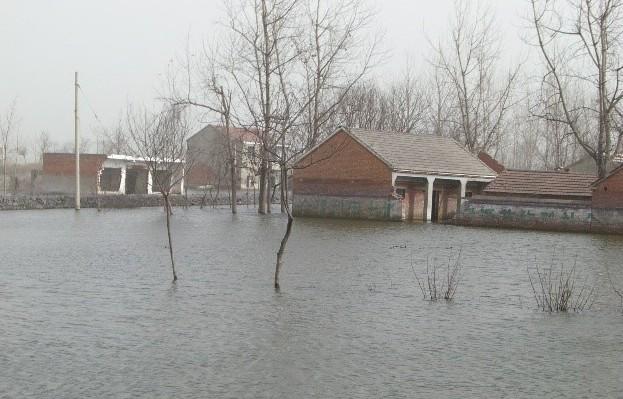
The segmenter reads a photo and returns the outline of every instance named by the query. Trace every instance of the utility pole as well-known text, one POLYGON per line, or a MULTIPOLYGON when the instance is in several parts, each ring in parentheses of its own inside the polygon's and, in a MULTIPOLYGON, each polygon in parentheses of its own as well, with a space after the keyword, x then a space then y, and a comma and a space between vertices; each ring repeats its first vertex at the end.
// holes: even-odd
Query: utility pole
POLYGON ((74 119, 75 141, 75 173, 76 177, 75 198, 75 209, 76 211, 80 210, 80 147, 79 133, 78 100, 78 91, 79 87, 78 80, 78 72, 75 72, 75 106, 74 119))
POLYGON ((16 151, 15 155, 14 174, 14 183, 13 181, 14 187, 14 195, 17 195, 18 185, 18 181, 17 168, 19 153, 19 132, 16 132, 16 151))

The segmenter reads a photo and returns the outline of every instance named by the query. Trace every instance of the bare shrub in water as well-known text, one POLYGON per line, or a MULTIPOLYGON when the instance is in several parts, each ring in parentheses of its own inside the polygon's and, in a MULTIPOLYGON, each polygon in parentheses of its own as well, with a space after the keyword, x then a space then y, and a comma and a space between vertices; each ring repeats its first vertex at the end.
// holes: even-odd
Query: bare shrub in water
POLYGON ((413 253, 411 253, 411 265, 412 271, 425 300, 434 301, 442 300, 452 301, 460 282, 460 273, 462 268, 461 259, 461 252, 460 252, 454 261, 450 255, 446 265, 438 265, 431 262, 430 256, 427 256, 425 275, 420 277, 416 271, 413 260, 413 253))
POLYGON ((576 272, 577 260, 571 269, 566 269, 562 263, 559 270, 555 270, 553 259, 549 269, 541 270, 537 264, 532 271, 528 268, 527 270, 533 292, 538 308, 546 312, 578 312, 590 309, 593 303, 595 296, 595 288, 589 284, 586 279, 582 279, 576 272))
POLYGON ((620 308, 623 313, 623 289, 619 288, 612 277, 610 273, 610 270, 606 265, 606 269, 608 277, 609 282, 612 288, 615 293, 619 298, 620 302, 620 308))

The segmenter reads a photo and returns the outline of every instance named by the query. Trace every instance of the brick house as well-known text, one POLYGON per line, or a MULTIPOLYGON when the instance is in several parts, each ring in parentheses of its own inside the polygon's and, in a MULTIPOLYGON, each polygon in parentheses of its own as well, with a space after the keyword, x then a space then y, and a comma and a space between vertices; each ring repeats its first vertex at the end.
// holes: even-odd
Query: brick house
MULTIPOLYGON (((50 193, 73 193, 75 190, 75 154, 71 153, 44 153, 42 156, 42 172, 36 183, 36 191, 50 193)), ((82 193, 94 193, 96 189, 97 175, 101 168, 107 156, 104 154, 80 154, 80 161, 81 179, 80 184, 82 193)))
POLYGON ((592 207, 598 209, 623 209, 623 164, 612 171, 605 177, 596 181, 592 185, 592 207))
MULTIPOLYGON (((80 181, 81 193, 87 194, 93 194, 97 192, 103 194, 152 194, 156 188, 152 188, 153 179, 172 179, 180 181, 173 187, 172 193, 182 193, 184 189, 184 176, 166 176, 166 170, 158 171, 154 177, 145 160, 131 156, 114 154, 110 155, 102 154, 80 154, 80 181)), ((43 166, 40 180, 37 184, 37 191, 45 193, 75 193, 75 153, 43 153, 43 166)), ((173 162, 184 162, 177 160, 173 162)))
POLYGON ((465 202, 457 224, 476 226, 535 229, 623 234, 623 166, 619 166, 603 179, 596 180, 594 174, 575 173, 559 171, 529 171, 507 170, 502 173, 478 195, 465 202))
POLYGON ((482 190, 486 184, 495 178, 496 173, 475 156, 465 150, 455 141, 446 137, 418 135, 356 129, 340 128, 317 146, 305 154, 295 163, 292 177, 293 211, 295 215, 303 216, 398 220, 441 221, 451 219, 460 207, 462 199, 482 190))

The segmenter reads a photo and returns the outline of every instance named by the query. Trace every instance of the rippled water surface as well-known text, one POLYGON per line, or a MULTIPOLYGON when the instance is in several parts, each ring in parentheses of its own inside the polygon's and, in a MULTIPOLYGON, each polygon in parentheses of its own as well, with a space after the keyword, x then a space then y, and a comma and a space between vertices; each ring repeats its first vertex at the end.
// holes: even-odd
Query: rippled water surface
POLYGON ((274 257, 286 221, 279 215, 261 217, 245 209, 235 218, 225 210, 176 209, 173 223, 179 281, 172 286, 165 242, 164 217, 160 209, 97 211, 88 210, 0 212, 0 398, 230 398, 252 398, 573 397, 620 397, 623 393, 623 316, 607 281, 606 265, 623 285, 623 239, 619 237, 459 228, 450 226, 297 219, 286 257, 280 294, 271 287, 274 257), (570 265, 577 259, 578 270, 599 288, 594 307, 580 314, 552 315, 536 311, 526 269, 536 261, 547 265, 554 251, 570 265), (424 302, 411 272, 411 256, 418 271, 425 267, 427 255, 444 258, 461 250, 463 277, 453 304, 424 302))

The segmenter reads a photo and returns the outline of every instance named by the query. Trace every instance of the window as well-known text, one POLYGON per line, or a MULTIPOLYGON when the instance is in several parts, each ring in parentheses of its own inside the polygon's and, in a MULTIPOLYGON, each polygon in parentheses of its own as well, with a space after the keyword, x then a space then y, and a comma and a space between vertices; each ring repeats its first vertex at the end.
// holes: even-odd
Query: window
POLYGON ((406 189, 402 188, 399 188, 395 190, 396 194, 399 198, 404 199, 406 195, 406 189))

